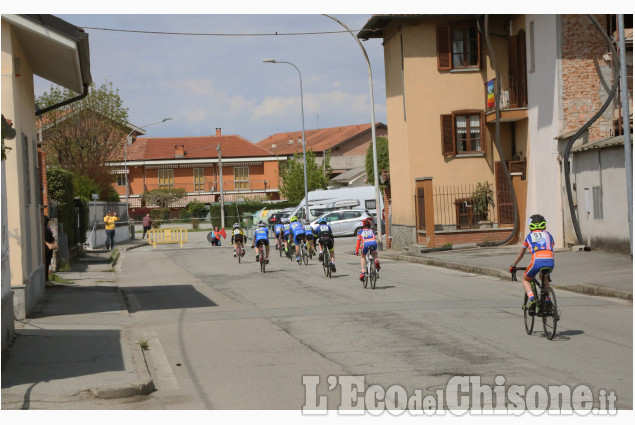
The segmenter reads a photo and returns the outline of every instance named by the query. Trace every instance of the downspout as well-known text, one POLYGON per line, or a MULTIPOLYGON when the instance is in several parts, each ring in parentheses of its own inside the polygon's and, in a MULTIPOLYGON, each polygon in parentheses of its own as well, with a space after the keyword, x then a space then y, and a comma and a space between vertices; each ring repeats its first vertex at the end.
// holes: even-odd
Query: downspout
MULTIPOLYGON (((501 90, 500 75, 496 60, 495 52, 491 43, 489 35, 489 15, 485 15, 484 23, 485 27, 484 34, 492 66, 494 68, 496 81, 495 98, 495 114, 496 114, 494 143, 497 149, 505 175, 511 194, 513 206, 513 216, 514 226, 512 231, 507 238, 501 241, 490 243, 479 243, 478 246, 497 246, 507 244, 517 234, 518 228, 518 208, 516 196, 510 174, 504 159, 504 154, 500 142, 500 96, 501 90)), ((483 33, 480 26, 480 22, 477 18, 477 24, 479 32, 483 33)))
POLYGON ((89 91, 89 85, 84 83, 84 88, 83 93, 76 97, 62 101, 62 102, 49 106, 43 109, 40 109, 35 112, 35 115, 38 116, 55 109, 62 107, 80 100, 84 98, 88 95, 89 91))
POLYGON ((592 23, 599 31, 608 43, 613 60, 614 83, 611 91, 606 101, 597 113, 585 124, 579 129, 566 145, 564 153, 564 166, 565 182, 570 213, 571 218, 579 245, 584 245, 581 234, 579 222, 575 212, 572 195, 570 180, 570 165, 569 158, 571 149, 573 145, 583 132, 587 130, 603 113, 607 108, 615 95, 619 81, 619 60, 611 39, 593 16, 589 14, 587 16, 592 23))

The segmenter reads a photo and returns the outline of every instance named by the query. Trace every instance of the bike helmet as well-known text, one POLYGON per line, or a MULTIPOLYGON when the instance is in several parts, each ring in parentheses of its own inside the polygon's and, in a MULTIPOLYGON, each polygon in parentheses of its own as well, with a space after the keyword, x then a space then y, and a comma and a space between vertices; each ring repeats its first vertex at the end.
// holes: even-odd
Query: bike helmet
POLYGON ((327 224, 328 222, 326 218, 324 218, 326 217, 322 218, 318 220, 318 224, 327 224))
POLYGON ((373 221, 372 218, 368 217, 370 218, 365 218, 362 222, 363 227, 371 227, 373 221))
POLYGON ((258 222, 258 226, 261 227, 265 227, 266 225, 265 221, 262 221, 262 220, 258 222))
POLYGON ((233 226, 234 229, 236 229, 240 228, 240 225, 238 223, 234 223, 233 226))
POLYGON ((298 220, 299 219, 295 216, 293 216, 290 218, 290 222, 294 222, 298 220))
POLYGON ((542 230, 546 228, 546 222, 545 218, 541 215, 537 214, 531 216, 529 222, 529 226, 530 230, 542 230))

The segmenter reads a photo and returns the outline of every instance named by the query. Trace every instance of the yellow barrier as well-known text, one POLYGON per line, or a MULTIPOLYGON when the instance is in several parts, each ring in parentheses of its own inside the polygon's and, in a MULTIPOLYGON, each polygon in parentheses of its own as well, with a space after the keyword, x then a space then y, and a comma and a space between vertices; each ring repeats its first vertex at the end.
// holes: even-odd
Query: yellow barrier
POLYGON ((179 243, 182 248, 184 242, 187 242, 187 228, 170 228, 168 229, 151 229, 148 235, 148 243, 152 245, 155 250, 157 244, 179 243))

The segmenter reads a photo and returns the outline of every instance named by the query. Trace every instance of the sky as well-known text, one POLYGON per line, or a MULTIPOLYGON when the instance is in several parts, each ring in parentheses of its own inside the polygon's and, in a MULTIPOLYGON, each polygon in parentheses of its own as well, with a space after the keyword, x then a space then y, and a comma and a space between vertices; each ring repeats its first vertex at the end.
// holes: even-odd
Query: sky
MULTIPOLYGON (((203 136, 215 134, 215 128, 221 128, 222 134, 235 134, 255 143, 275 133, 302 130, 300 75, 290 64, 262 63, 263 59, 292 62, 301 72, 305 130, 372 122, 368 68, 362 50, 350 33, 307 35, 280 35, 286 33, 345 31, 338 23, 320 14, 58 14, 53 14, 85 30, 89 35, 91 74, 96 86, 111 81, 129 111, 129 122, 137 127, 169 117, 173 120, 146 128, 147 137, 203 136), (166 35, 98 30, 93 28, 142 31, 212 34, 269 34, 261 36, 166 35)), ((375 105, 375 121, 386 123, 386 110, 382 40, 372 39, 363 43, 371 64, 375 105)), ((333 14, 357 34, 372 14, 333 14)), ((36 97, 49 90, 53 83, 36 77, 35 86, 36 97)))

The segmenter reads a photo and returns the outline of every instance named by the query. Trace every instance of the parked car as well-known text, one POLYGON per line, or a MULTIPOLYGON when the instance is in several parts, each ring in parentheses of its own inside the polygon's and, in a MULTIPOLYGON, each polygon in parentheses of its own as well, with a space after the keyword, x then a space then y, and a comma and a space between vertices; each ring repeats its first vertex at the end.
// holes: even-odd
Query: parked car
POLYGON ((373 221, 373 227, 376 228, 375 218, 373 216, 368 210, 362 209, 343 209, 325 213, 309 224, 315 229, 319 220, 325 217, 331 228, 334 236, 353 236, 357 235, 358 230, 362 228, 362 221, 367 218, 371 218, 373 221))
POLYGON ((288 208, 281 210, 271 215, 267 221, 269 226, 269 227, 273 227, 277 224, 281 222, 282 218, 289 218, 291 213, 293 210, 293 208, 288 208))

